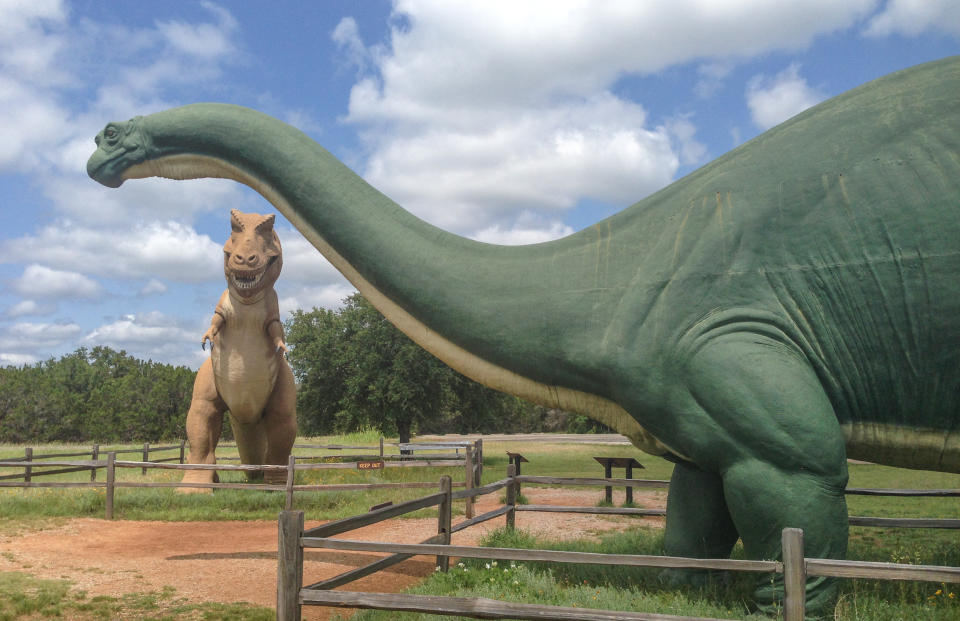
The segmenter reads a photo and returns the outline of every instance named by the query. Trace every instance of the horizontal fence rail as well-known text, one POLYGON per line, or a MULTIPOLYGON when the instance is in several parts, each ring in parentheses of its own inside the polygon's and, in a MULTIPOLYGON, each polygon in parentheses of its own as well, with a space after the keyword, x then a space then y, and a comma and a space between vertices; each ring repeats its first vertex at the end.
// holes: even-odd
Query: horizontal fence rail
MULTIPOLYGON (((377 458, 386 461, 419 461, 458 460, 462 463, 464 456, 460 451, 470 449, 479 456, 482 456, 482 438, 472 441, 413 443, 402 443, 402 449, 409 454, 396 454, 386 453, 384 440, 381 436, 378 446, 369 446, 334 444, 295 444, 294 449, 350 450, 369 451, 363 454, 353 455, 336 454, 332 455, 296 455, 297 460, 334 459, 341 463, 346 458, 353 458, 352 462, 377 458), (455 449, 455 453, 429 453, 424 451, 450 450, 455 449)), ((7 467, 18 466, 27 466, 27 472, 0 476, 0 480, 49 475, 62 473, 50 471, 30 472, 36 461, 45 459, 90 456, 92 461, 97 461, 101 453, 113 452, 115 455, 140 454, 143 462, 157 463, 162 462, 174 462, 185 463, 187 445, 185 439, 178 444, 160 445, 145 443, 140 447, 106 449, 99 444, 93 444, 90 450, 62 452, 39 453, 32 447, 25 447, 23 457, 9 457, 2 460, 7 467), (172 450, 179 451, 179 456, 150 459, 150 454, 172 450), (14 465, 7 462, 23 462, 14 465)), ((227 442, 218 444, 218 448, 236 448, 236 443, 227 442)), ((240 457, 220 457, 219 461, 239 461, 240 457)), ((400 443, 389 443, 393 446, 401 446, 400 443)))
MULTIPOLYGON (((291 455, 286 465, 264 464, 184 464, 185 445, 159 446, 101 451, 99 445, 94 445, 89 452, 34 453, 32 448, 26 448, 24 457, 14 457, 0 460, 0 468, 17 468, 21 473, 0 476, 0 488, 106 488, 105 512, 107 519, 113 519, 114 496, 116 488, 168 488, 225 489, 284 492, 286 496, 285 509, 292 509, 294 494, 298 492, 329 492, 384 489, 436 489, 437 482, 382 482, 335 484, 295 484, 295 473, 299 471, 337 469, 360 469, 363 464, 382 462, 380 468, 464 467, 464 480, 450 483, 450 488, 472 488, 479 477, 479 471, 471 462, 471 456, 479 453, 482 440, 461 445, 466 453, 458 459, 446 459, 449 455, 422 455, 400 461, 390 460, 406 456, 372 454, 363 461, 324 463, 297 463, 303 456, 291 455), (116 468, 140 469, 143 475, 149 469, 194 471, 287 472, 286 483, 248 483, 161 481, 116 481, 116 468), (40 482, 33 479, 40 476, 90 470, 91 482, 63 481, 40 482), (148 460, 150 453, 165 450, 180 450, 180 457, 148 460), (141 454, 144 461, 118 460, 117 454, 141 454), (106 481, 95 481, 97 470, 106 470, 106 481), (94 459, 79 460, 61 458, 94 455, 94 459)), ((379 447, 361 447, 341 445, 299 445, 312 448, 318 446, 351 449, 371 449, 382 450, 382 439, 379 447)), ((430 444, 428 450, 437 450, 437 446, 430 444)))
POLYGON ((507 602, 485 598, 474 598, 337 591, 307 591, 302 595, 303 603, 308 604, 338 607, 412 612, 464 616, 488 619, 515 619, 545 621, 555 620, 562 621, 719 621, 719 619, 703 617, 686 617, 574 607, 548 606, 507 602))
MULTIPOLYGON (((107 517, 113 516, 113 491, 120 487, 171 487, 226 488, 286 492, 287 502, 282 516, 300 514, 299 526, 294 522, 279 530, 279 544, 289 549, 279 554, 278 579, 285 573, 286 597, 294 594, 282 614, 278 589, 278 618, 299 618, 300 603, 391 610, 409 610, 490 618, 575 619, 682 619, 670 616, 517 604, 477 598, 433 598, 425 596, 374 594, 328 591, 418 555, 434 556, 440 569, 448 568, 450 556, 474 558, 784 573, 788 594, 784 604, 785 620, 802 619, 802 589, 797 590, 806 576, 924 581, 960 583, 960 568, 803 558, 802 541, 790 543, 784 531, 784 562, 683 558, 476 547, 451 545, 451 534, 503 516, 508 526, 514 526, 516 512, 569 512, 653 517, 665 515, 665 510, 630 507, 582 507, 517 503, 520 485, 586 486, 667 489, 670 481, 618 478, 515 476, 514 465, 509 466, 507 478, 480 486, 483 445, 479 442, 449 443, 389 444, 411 454, 385 455, 383 439, 378 446, 296 444, 297 449, 371 451, 364 455, 293 455, 285 465, 201 464, 170 463, 184 460, 185 444, 109 450, 93 445, 90 451, 38 453, 27 447, 23 456, 0 460, 0 467, 23 471, 0 476, 0 487, 107 488, 107 517), (449 476, 441 477, 438 493, 303 530, 302 513, 290 511, 294 492, 408 488, 438 489, 438 482, 295 485, 295 471, 356 468, 362 460, 382 460, 384 467, 465 467, 463 482, 452 482, 449 476), (116 468, 196 470, 287 472, 287 484, 146 482, 116 481, 116 468), (438 534, 418 543, 387 543, 330 537, 433 506, 438 507, 438 534), (367 565, 305 587, 302 582, 302 558, 305 547, 382 553, 389 555, 367 565), (472 512, 474 499, 506 489, 504 505, 475 516, 472 512), (92 481, 34 481, 35 476, 90 470, 92 481), (452 504, 456 500, 466 501, 465 520, 452 524, 452 504), (153 452, 179 450, 179 457, 148 459, 153 452), (117 460, 118 454, 140 454, 143 461, 117 460), (106 470, 106 482, 95 481, 97 470, 106 470), (456 454, 419 453, 415 451, 452 451, 456 454), (335 458, 336 462, 304 462, 335 458), (290 569, 299 556, 299 570, 290 569)), ((959 519, 849 517, 852 526, 960 529, 959 519)), ((918 497, 960 497, 960 489, 876 489, 848 488, 847 495, 918 497)))
MULTIPOLYGON (((345 491, 380 489, 435 488, 434 482, 291 485, 254 483, 119 482, 96 482, 96 471, 110 467, 106 459, 76 460, 63 458, 90 454, 85 452, 34 453, 27 448, 31 461, 26 461, 26 456, 6 458, 0 461, 0 468, 18 468, 24 472, 0 476, 0 487, 49 488, 107 487, 109 492, 115 488, 147 487, 160 488, 237 489, 287 492, 289 499, 286 505, 292 508, 292 495, 297 492, 345 491), (32 479, 44 475, 71 473, 85 470, 91 471, 91 484, 70 481, 40 482, 32 479)), ((534 485, 609 486, 664 489, 669 488, 669 481, 659 480, 583 477, 559 477, 522 475, 494 482, 481 487, 476 486, 477 472, 471 462, 478 443, 464 443, 468 448, 465 459, 457 460, 426 458, 406 461, 384 462, 384 467, 465 467, 474 477, 465 476, 465 481, 452 483, 452 487, 466 488, 452 493, 452 500, 467 499, 467 519, 473 518, 472 499, 510 486, 509 481, 534 485)), ((114 468, 140 468, 143 473, 148 469, 244 471, 248 472, 289 471, 290 465, 200 464, 162 463, 180 461, 181 457, 144 461, 117 460, 114 456, 114 468)), ((849 516, 849 524, 854 527, 960 529, 960 519, 849 516)), ((576 513, 653 517, 666 515, 666 510, 631 507, 594 507, 530 504, 517 504, 509 511, 576 513)), ((907 497, 960 497, 960 489, 882 489, 848 488, 845 493, 852 495, 907 497)), ((356 469, 360 461, 329 463, 297 463, 294 470, 356 469)), ((114 455, 183 449, 184 444, 108 451, 114 455)), ((298 445, 302 447, 369 448, 344 445, 298 445)), ((431 449, 447 449, 450 445, 429 443, 424 445, 431 449)), ((100 446, 94 445, 92 453, 97 454, 100 446)), ((295 462, 303 456, 292 456, 295 462)))
MULTIPOLYGON (((512 528, 515 511, 555 511, 652 516, 664 515, 665 511, 657 509, 602 507, 569 507, 516 504, 519 483, 557 485, 609 485, 662 488, 667 481, 515 476, 515 465, 509 465, 506 479, 452 493, 448 476, 440 482, 441 493, 304 530, 302 512, 281 513, 280 547, 289 551, 278 555, 278 620, 300 619, 300 605, 311 605, 403 611, 493 619, 574 619, 589 620, 638 619, 672 621, 715 621, 705 618, 514 603, 481 598, 329 591, 417 555, 435 556, 438 570, 447 571, 450 557, 540 562, 550 562, 772 573, 783 574, 785 587, 783 606, 784 621, 799 621, 805 618, 805 582, 811 576, 960 583, 960 568, 804 558, 802 530, 786 528, 783 532, 783 561, 706 559, 450 545, 450 534, 504 515, 512 528), (420 543, 391 543, 331 537, 429 506, 438 506, 438 534, 420 543), (376 562, 307 586, 302 585, 303 550, 309 548, 389 554, 376 562), (451 501, 494 493, 507 488, 505 505, 451 526, 451 501), (299 563, 299 570, 290 570, 290 563, 299 563)), ((850 524, 875 525, 867 521, 885 520, 884 525, 942 527, 944 522, 956 522, 960 520, 928 520, 897 518, 850 518, 850 524)), ((934 490, 942 493, 914 495, 943 496, 954 490, 934 490)), ((884 490, 854 490, 877 495, 884 490)), ((914 492, 919 490, 893 490, 899 492, 914 492)))
POLYGON ((323 538, 303 535, 300 542, 304 548, 319 548, 341 550, 372 552, 403 553, 414 555, 440 555, 499 560, 549 562, 685 569, 732 570, 755 572, 782 572, 782 564, 775 561, 758 561, 723 559, 704 559, 660 556, 611 554, 601 553, 466 546, 433 544, 410 544, 323 538))

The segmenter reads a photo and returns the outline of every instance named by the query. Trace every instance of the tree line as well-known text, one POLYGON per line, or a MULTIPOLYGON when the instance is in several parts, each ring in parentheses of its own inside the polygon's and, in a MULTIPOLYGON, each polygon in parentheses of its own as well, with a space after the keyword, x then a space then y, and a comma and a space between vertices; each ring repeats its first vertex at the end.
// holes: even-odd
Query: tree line
POLYGON ((286 339, 291 348, 289 357, 298 385, 298 414, 301 435, 317 435, 371 428, 406 442, 413 434, 442 433, 508 433, 554 431, 581 433, 608 431, 606 427, 584 416, 544 408, 483 386, 456 372, 420 347, 390 323, 359 293, 346 298, 343 307, 337 310, 321 309, 294 312, 286 324, 286 339))
MULTIPOLYGON (((582 432, 607 431, 603 426, 587 418, 534 405, 482 386, 454 371, 402 334, 359 294, 352 295, 336 310, 295 311, 285 324, 288 355, 298 386, 297 409, 300 435, 311 436, 371 429, 406 442, 416 433, 505 433, 551 431, 582 432)), ((140 360, 123 352, 99 345, 31 365, 0 367, 0 443, 90 442, 123 443, 171 440, 185 437, 185 421, 196 373, 185 367, 140 360)), ((232 435, 225 420, 223 439, 232 435)))
POLYGON ((70 354, 31 365, 0 368, 0 442, 11 443, 83 442, 142 442, 183 437, 185 416, 190 402, 195 372, 185 367, 139 360, 123 351, 98 346, 91 349, 81 348, 70 354))

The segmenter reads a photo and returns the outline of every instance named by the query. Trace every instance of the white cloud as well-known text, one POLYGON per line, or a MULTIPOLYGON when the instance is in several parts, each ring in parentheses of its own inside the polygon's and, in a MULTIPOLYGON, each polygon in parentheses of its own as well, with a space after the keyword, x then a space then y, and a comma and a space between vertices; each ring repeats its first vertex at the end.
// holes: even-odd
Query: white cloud
POLYGON ((170 364, 187 366, 196 370, 209 354, 209 350, 205 352, 200 348, 200 338, 204 331, 206 320, 194 323, 173 317, 158 311, 122 315, 120 319, 103 324, 88 332, 78 342, 88 347, 102 345, 127 352, 137 358, 163 361, 170 364))
POLYGON ((694 89, 698 97, 705 99, 709 99, 721 89, 724 80, 734 68, 734 62, 727 60, 725 61, 711 61, 703 63, 698 66, 697 72, 700 77, 694 89))
POLYGON ((92 149, 92 138, 108 120, 125 120, 137 114, 170 107, 180 102, 166 100, 164 93, 173 86, 210 84, 221 75, 223 65, 243 58, 233 41, 239 26, 227 10, 207 1, 202 3, 212 19, 195 23, 175 21, 157 22, 153 28, 132 29, 118 24, 100 24, 89 19, 67 24, 67 12, 62 3, 45 0, 26 2, 7 0, 0 2, 0 136, 0 169, 31 173, 57 209, 75 220, 98 222, 130 221, 145 212, 189 219, 192 214, 221 206, 237 196, 235 189, 223 190, 230 184, 185 188, 139 183, 137 189, 110 197, 104 188, 98 188, 84 175, 85 163, 92 149))
POLYGON ((733 148, 743 143, 740 128, 735 126, 730 129, 730 134, 733 148))
POLYGON ((81 327, 75 323, 43 323, 19 322, 6 327, 0 334, 0 351, 8 353, 25 352, 31 352, 59 346, 70 342, 82 333, 81 327))
POLYGON ((356 21, 351 16, 341 19, 331 35, 332 40, 337 44, 348 63, 356 67, 359 71, 363 71, 367 66, 370 59, 370 54, 360 37, 356 21))
POLYGON ((351 114, 398 117, 402 114, 416 116, 461 106, 481 107, 524 100, 535 101, 559 94, 586 96, 607 87, 622 73, 653 73, 670 66, 701 59, 742 58, 773 50, 803 49, 818 35, 849 27, 873 8, 876 0, 851 0, 840 4, 832 0, 791 1, 743 0, 736 2, 704 2, 700 0, 679 0, 672 2, 595 2, 547 0, 517 3, 510 0, 453 3, 442 0, 400 0, 395 7, 397 18, 391 34, 391 50, 377 58, 383 83, 379 96, 381 109, 351 109, 351 114))
POLYGON ((529 226, 517 225, 509 229, 504 229, 497 225, 479 231, 472 237, 478 241, 494 244, 509 245, 522 245, 540 243, 567 236, 575 232, 571 227, 561 222, 555 221, 539 226, 529 226))
POLYGON ((36 261, 62 268, 82 265, 86 273, 98 276, 129 279, 160 278, 177 282, 201 282, 222 277, 222 246, 212 241, 208 236, 199 234, 192 228, 178 222, 150 222, 128 230, 91 229, 77 226, 67 220, 44 228, 37 234, 7 241, 0 248, 8 261, 15 257, 19 260, 36 261))
POLYGON ((34 300, 24 300, 11 306, 4 312, 5 316, 13 318, 27 316, 40 316, 53 314, 56 310, 56 304, 48 302, 39 303, 34 300))
POLYGON ((97 226, 124 225, 160 217, 190 222, 198 214, 222 211, 226 220, 229 208, 242 208, 253 199, 252 191, 232 181, 217 179, 206 179, 182 181, 154 178, 139 180, 135 183, 126 183, 118 189, 107 188, 92 181, 84 174, 86 159, 94 151, 91 137, 99 128, 88 133, 76 148, 71 145, 59 153, 61 162, 56 172, 38 174, 44 189, 44 194, 53 201, 60 213, 71 220, 97 226))
POLYGON ((403 135, 380 134, 376 153, 370 158, 365 178, 414 213, 443 228, 464 234, 499 225, 521 210, 537 210, 558 213, 572 208, 582 196, 624 206, 670 181, 679 164, 671 146, 669 133, 665 128, 645 129, 646 115, 642 107, 607 93, 579 102, 518 111, 510 115, 458 123, 459 127, 436 126, 419 134, 403 135))
POLYGON ((60 80, 65 76, 53 68, 53 60, 63 45, 62 30, 66 22, 67 12, 61 0, 4 0, 0 5, 0 64, 3 68, 3 73, 15 75, 25 80, 49 83, 53 79, 60 80), (37 71, 54 69, 53 73, 40 75, 37 71))
POLYGON ((201 5, 213 15, 217 23, 204 23, 194 24, 178 21, 160 22, 157 26, 160 33, 171 48, 189 57, 205 59, 220 59, 236 53, 236 48, 231 38, 238 25, 235 19, 227 10, 211 2, 202 2, 201 5))
POLYGON ((303 287, 295 288, 289 292, 285 291, 278 298, 281 320, 289 318, 289 313, 295 310, 304 310, 308 311, 314 307, 321 308, 335 309, 341 307, 345 298, 357 291, 348 283, 335 284, 318 287, 303 287))
POLYGON ((885 36, 895 34, 910 36, 916 36, 928 31, 938 31, 960 36, 960 4, 954 0, 888 0, 883 10, 868 22, 865 32, 868 36, 885 36))
POLYGON ((102 294, 102 287, 94 280, 82 274, 72 271, 55 270, 38 264, 31 264, 26 267, 21 277, 13 282, 13 289, 22 295, 33 298, 42 298, 58 300, 75 299, 93 299, 102 294))
POLYGON ((65 23, 65 11, 60 2, 45 0, 37 2, 20 1, 0 3, 0 135, 4 136, 0 144, 0 171, 7 169, 22 171, 34 166, 44 158, 43 147, 55 142, 65 131, 68 114, 56 101, 53 88, 62 85, 66 77, 55 61, 64 46, 64 36, 60 31, 65 23))
POLYGON ((158 345, 170 343, 177 343, 181 344, 193 341, 199 342, 200 336, 177 325, 172 321, 157 322, 157 317, 148 317, 142 320, 135 316, 128 316, 118 321, 100 326, 84 337, 87 341, 97 344, 105 344, 116 347, 128 348, 132 345, 140 346, 145 345, 158 345))
POLYGON ((116 321, 102 325, 91 331, 82 338, 87 345, 103 345, 126 351, 137 358, 159 360, 172 364, 186 366, 196 369, 210 353, 202 351, 199 345, 204 328, 199 325, 194 326, 155 310, 154 312, 127 315, 116 321))
MULTIPOLYGON (((738 2, 564 2, 558 1, 449 3, 443 0, 400 0, 396 2, 389 46, 363 48, 354 22, 346 18, 333 34, 348 61, 368 69, 353 86, 347 120, 361 127, 371 153, 363 176, 399 203, 434 224, 465 235, 491 235, 513 230, 516 213, 539 212, 545 225, 586 197, 608 204, 629 204, 672 180, 680 164, 698 163, 705 154, 691 118, 651 123, 642 105, 613 95, 613 85, 624 74, 651 74, 683 63, 702 62, 702 96, 718 86, 736 60, 774 50, 796 50, 808 46, 816 36, 849 27, 873 8, 876 0, 789 2, 746 0, 738 2)), ((542 228, 534 236, 551 236, 550 228, 542 228)))
POLYGON ((279 280, 281 283, 294 282, 315 287, 333 284, 346 284, 345 279, 297 230, 289 228, 278 228, 277 233, 283 249, 283 269, 279 280))
POLYGON ((167 293, 168 287, 163 282, 155 278, 151 278, 143 288, 137 293, 141 296, 146 296, 167 293))
POLYGON ((689 115, 681 115, 670 120, 664 125, 673 142, 675 151, 679 154, 680 163, 684 165, 702 164, 707 152, 707 147, 695 139, 696 129, 689 115))
POLYGON ((29 354, 9 353, 0 352, 0 366, 17 366, 32 365, 39 361, 37 357, 29 354))
POLYGON ((747 101, 754 123, 762 129, 767 129, 782 122, 825 99, 826 95, 808 85, 799 74, 799 67, 796 63, 791 65, 771 79, 767 76, 755 76, 748 84, 746 95, 747 101))

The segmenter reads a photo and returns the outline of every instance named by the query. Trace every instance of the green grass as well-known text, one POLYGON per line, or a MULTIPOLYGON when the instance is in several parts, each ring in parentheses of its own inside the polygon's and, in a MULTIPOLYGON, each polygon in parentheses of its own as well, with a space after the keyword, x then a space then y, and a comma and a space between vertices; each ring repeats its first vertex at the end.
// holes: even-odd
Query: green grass
MULTIPOLYGON (((407 592, 416 594, 467 597, 484 597, 510 602, 735 619, 747 618, 752 582, 742 577, 732 585, 717 581, 702 589, 665 587, 659 580, 659 570, 633 567, 498 561, 465 559, 451 567, 449 574, 437 573, 407 592)), ((627 532, 602 537, 600 541, 556 541, 539 539, 521 530, 498 529, 484 540, 483 545, 494 547, 529 548, 629 554, 662 554, 662 531, 641 527, 627 532)), ((434 615, 367 611, 353 617, 358 621, 421 620, 442 618, 434 615)))
MULTIPOLYGON (((659 569, 600 565, 493 562, 486 560, 466 559, 453 566, 448 574, 436 573, 407 592, 416 594, 464 597, 484 597, 511 602, 736 619, 769 618, 755 612, 752 600, 755 578, 747 574, 718 572, 708 576, 703 587, 677 587, 664 585, 659 569)), ((840 582, 840 592, 832 618, 842 621, 952 621, 960 618, 960 589, 936 583, 848 580, 840 582)), ((663 536, 661 530, 639 527, 628 531, 606 535, 599 540, 559 541, 537 538, 521 530, 499 529, 486 538, 482 545, 493 547, 529 548, 620 554, 663 554, 663 536)), ((869 546, 861 542, 851 546, 849 558, 918 564, 960 565, 960 550, 956 536, 941 533, 929 536, 927 546, 904 548, 898 538, 882 539, 869 546)), ((353 617, 356 621, 421 620, 442 619, 434 615, 367 611, 353 617)), ((739 545, 732 556, 743 558, 739 545)))
MULTIPOLYGON (((117 488, 114 499, 114 519, 180 521, 235 520, 275 520, 284 506, 284 493, 250 490, 218 490, 212 494, 182 495, 169 488, 117 488)), ((5 519, 0 525, 0 531, 29 527, 53 518, 86 517, 103 517, 105 513, 105 488, 0 488, 0 513, 5 519)), ((401 502, 431 493, 429 488, 404 490, 392 489, 385 490, 299 493, 295 494, 295 508, 304 510, 309 519, 334 519, 366 512, 370 506, 388 501, 401 502)), ((360 472, 354 469, 318 470, 297 472, 296 484, 325 484, 403 482, 423 482, 438 483, 441 475, 448 474, 455 480, 463 480, 464 468, 389 468, 379 471, 360 472)), ((180 480, 182 472, 174 470, 149 469, 144 477, 139 468, 117 468, 116 481, 151 482, 171 482, 180 480)), ((297 443, 363 445, 376 447, 380 436, 369 432, 359 432, 342 436, 297 439, 297 443)), ((56 475, 33 477, 36 482, 69 481, 89 481, 89 471, 56 475)), ((89 445, 45 445, 34 449, 36 453, 73 452, 90 449, 89 445)), ((0 459, 24 456, 22 447, 0 446, 0 459)), ((241 483, 246 481, 245 474, 237 472, 220 472, 221 482, 241 483)), ((301 450, 296 452, 335 456, 356 451, 301 450)), ((217 457, 236 457, 236 448, 220 448, 217 457)), ((22 469, 0 468, 0 475, 22 472, 22 469)), ((132 461, 141 459, 139 455, 125 454, 119 458, 132 461)), ((175 456, 177 452, 171 451, 151 457, 175 456)), ((96 480, 103 482, 106 474, 101 469, 96 480)), ((430 515, 428 510, 411 515, 415 517, 430 515)), ((101 447, 103 452, 122 447, 101 447)), ((463 502, 454 509, 462 513, 463 502)), ((223 464, 235 464, 239 462, 229 461, 223 464)))
POLYGON ((176 596, 175 590, 169 587, 160 591, 125 594, 120 596, 90 596, 84 591, 75 589, 67 580, 40 579, 21 572, 0 572, 0 620, 55 618, 83 621, 99 621, 105 619, 137 619, 142 621, 193 620, 267 621, 276 618, 272 609, 245 604, 192 603, 176 596))
MULTIPOLYGON (((120 488, 115 491, 114 519, 181 521, 214 520, 275 520, 284 503, 283 493, 239 490, 218 490, 213 494, 182 495, 169 488, 120 488)), ((51 488, 0 488, 0 513, 5 519, 0 530, 17 529, 51 519, 77 517, 103 517, 105 513, 105 493, 103 489, 51 488)), ((629 446, 549 443, 524 445, 521 450, 532 463, 524 464, 523 474, 559 476, 602 476, 603 468, 592 459, 593 455, 638 456, 636 449, 629 446)), ((386 501, 401 502, 425 495, 430 489, 298 493, 295 497, 295 508, 304 510, 308 519, 335 519, 365 512, 372 506, 386 501)), ((387 468, 383 470, 361 472, 350 469, 304 471, 297 474, 296 484, 374 483, 379 482, 438 482, 441 475, 448 474, 456 481, 463 481, 463 468, 387 468)), ((504 478, 508 464, 506 450, 518 451, 516 443, 485 443, 483 484, 504 478)), ((376 447, 380 436, 370 430, 345 435, 298 439, 296 444, 340 444, 376 447)), ((116 481, 171 482, 181 479, 180 471, 152 469, 144 476, 139 468, 117 468, 116 481)), ((648 468, 635 472, 637 477, 667 479, 673 464, 651 456, 638 457, 648 468)), ((37 454, 89 450, 90 445, 57 444, 33 447, 37 454)), ((34 481, 89 481, 88 471, 58 475, 35 477, 34 481)), ((23 446, 0 445, 0 459, 24 456, 23 446)), ((245 482, 244 474, 235 472, 220 472, 222 482, 245 482)), ((299 449, 298 453, 332 455, 355 452, 299 449)), ((220 448, 217 457, 236 457, 236 449, 220 448)), ((140 460, 139 454, 123 454, 118 458, 130 461, 140 460)), ((408 517, 432 516, 431 510, 423 510, 408 517)), ((11 468, 0 468, 0 475, 23 471, 11 468)), ((101 454, 113 449, 136 447, 101 446, 101 454)), ((176 456, 177 451, 167 451, 152 458, 176 456)), ((453 506, 456 513, 464 512, 461 500, 453 506)), ((96 478, 101 483, 106 476, 101 469, 96 478)), ((602 488, 598 488, 598 499, 602 498, 602 488)), ((397 452, 387 445, 388 452, 397 452)))
MULTIPOLYGON (((750 612, 754 582, 749 576, 718 578, 703 589, 663 587, 657 570, 597 566, 522 564, 487 568, 484 561, 466 561, 448 574, 436 574, 413 589, 416 593, 487 597, 514 601, 740 619, 750 612)), ((0 573, 0 619, 47 616, 38 610, 60 611, 61 618, 249 619, 263 618, 263 610, 243 605, 188 607, 171 592, 148 593, 118 598, 90 598, 61 581, 43 581, 20 573, 0 573)), ((284 503, 283 493, 226 489, 203 495, 179 495, 171 489, 122 489, 115 493, 115 519, 184 521, 195 520, 275 520, 284 503)), ((631 456, 646 466, 633 475, 639 478, 670 479, 672 463, 639 453, 630 446, 569 443, 529 443, 485 442, 483 484, 504 478, 508 463, 506 451, 521 452, 530 462, 523 464, 523 474, 568 477, 602 477, 603 470, 593 456, 631 456)), ((960 619, 959 592, 936 584, 844 580, 837 606, 837 619, 862 621, 960 619)), ((851 528, 849 559, 960 566, 960 537, 956 532, 919 529, 851 528)), ((0 532, 38 528, 71 517, 101 517, 105 514, 103 489, 36 489, 0 488, 0 532)), ((622 553, 662 553, 662 531, 640 527, 598 540, 571 542, 537 541, 521 532, 498 531, 486 544, 507 547, 536 547, 622 553)), ((370 506, 387 501, 400 502, 428 494, 428 489, 297 493, 294 506, 305 511, 308 520, 334 519, 366 512, 370 506)), ((950 498, 892 498, 849 496, 851 515, 960 518, 960 502, 950 498)), ((851 487, 960 489, 960 475, 914 471, 862 464, 850 464, 851 487)), ((437 481, 443 473, 462 481, 463 468, 389 468, 381 471, 331 470, 298 472, 297 484, 330 483, 437 481)), ((315 443, 377 446, 379 436, 371 431, 342 436, 298 439, 297 444, 315 443)), ((143 477, 138 469, 117 469, 120 481, 177 481, 181 473, 171 470, 151 470, 143 477)), ((84 450, 90 446, 35 446, 37 453, 84 450)), ((89 473, 74 473, 35 480, 89 481, 89 473)), ((364 613, 359 619, 428 618, 387 613, 364 613)), ((23 456, 23 447, 0 446, 0 459, 23 456)), ((224 472, 220 477, 227 482, 245 481, 241 473, 224 472)), ((597 505, 603 501, 603 487, 587 488, 595 491, 597 505)), ((413 515, 433 518, 435 511, 427 508, 413 515)), ((220 449, 219 456, 237 455, 234 449, 220 449)), ((623 488, 614 488, 616 501, 622 501, 623 488)), ((463 512, 463 501, 455 502, 455 513, 463 512)), ((524 484, 524 492, 529 495, 535 486, 524 484)))

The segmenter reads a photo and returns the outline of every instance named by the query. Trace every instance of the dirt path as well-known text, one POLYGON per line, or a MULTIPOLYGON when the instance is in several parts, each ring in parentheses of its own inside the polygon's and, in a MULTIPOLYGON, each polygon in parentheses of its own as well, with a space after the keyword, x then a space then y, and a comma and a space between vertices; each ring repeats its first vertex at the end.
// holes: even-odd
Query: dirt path
MULTIPOLYGON (((152 591, 171 585, 179 596, 197 602, 246 602, 269 607, 275 606, 277 522, 159 522, 113 521, 86 518, 71 520, 55 528, 11 536, 0 536, 0 571, 24 571, 39 577, 67 579, 92 595, 152 591)), ((622 529, 637 522, 634 517, 522 512, 517 514, 517 527, 552 538, 577 538, 622 529)), ((425 557, 416 557, 346 586, 345 591, 398 592, 433 572, 433 560, 425 557)), ((436 533, 436 519, 393 520, 350 532, 346 538, 393 542, 418 542, 436 533)), ((305 555, 305 583, 318 581, 368 563, 380 556, 375 554, 317 550, 308 550, 305 555)), ((603 490, 531 488, 523 489, 531 503, 590 506, 600 498, 603 490)), ((486 532, 503 524, 502 517, 453 535, 453 544, 475 544, 486 532)), ((637 504, 650 508, 665 506, 665 493, 636 491, 637 504)), ((328 619, 334 610, 316 607, 304 607, 304 619, 328 619)), ((477 507, 478 513, 496 508, 497 500, 489 495, 477 507)), ((308 528, 321 522, 308 522, 308 528)), ((659 523, 646 518, 645 523, 659 523)))

